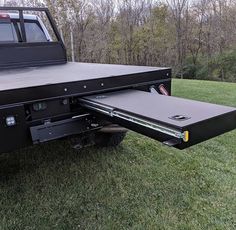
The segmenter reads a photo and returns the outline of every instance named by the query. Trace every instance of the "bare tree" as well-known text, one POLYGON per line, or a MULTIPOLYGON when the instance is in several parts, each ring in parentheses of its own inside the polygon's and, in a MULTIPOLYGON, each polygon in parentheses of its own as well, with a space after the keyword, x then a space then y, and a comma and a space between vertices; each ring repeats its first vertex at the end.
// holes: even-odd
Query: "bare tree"
POLYGON ((180 74, 182 79, 183 77, 183 70, 184 52, 185 54, 184 46, 184 42, 183 37, 184 39, 184 34, 186 27, 186 26, 184 23, 184 17, 185 19, 187 14, 188 16, 188 8, 189 4, 188 0, 167 0, 168 5, 171 11, 174 21, 174 23, 176 31, 176 41, 178 57, 178 63, 180 67, 180 74))
POLYGON ((204 23, 206 19, 207 2, 209 2, 206 0, 201 0, 195 4, 191 7, 190 15, 187 17, 191 18, 189 19, 188 28, 187 44, 188 50, 189 50, 192 57, 193 64, 196 65, 198 58, 200 52, 205 42, 203 40, 204 27, 204 23))

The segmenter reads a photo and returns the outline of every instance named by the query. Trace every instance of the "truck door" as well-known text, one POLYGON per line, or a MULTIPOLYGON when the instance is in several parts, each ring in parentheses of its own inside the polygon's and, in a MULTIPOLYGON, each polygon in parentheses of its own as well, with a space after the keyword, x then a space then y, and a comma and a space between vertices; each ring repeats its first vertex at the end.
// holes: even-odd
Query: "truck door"
POLYGON ((236 128, 236 109, 234 108, 196 101, 150 93, 137 90, 125 90, 117 92, 107 93, 97 95, 89 96, 79 99, 82 106, 105 117, 113 122, 162 142, 167 145, 175 147, 179 149, 184 149, 191 146, 219 135, 236 128))

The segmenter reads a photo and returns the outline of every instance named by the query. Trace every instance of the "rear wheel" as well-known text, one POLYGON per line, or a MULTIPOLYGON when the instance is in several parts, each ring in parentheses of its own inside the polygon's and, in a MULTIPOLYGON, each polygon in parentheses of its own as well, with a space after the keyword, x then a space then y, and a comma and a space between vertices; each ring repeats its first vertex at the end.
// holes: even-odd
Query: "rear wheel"
POLYGON ((119 145, 124 139, 126 135, 127 132, 119 132, 115 133, 97 133, 95 139, 95 144, 99 147, 115 147, 119 145))

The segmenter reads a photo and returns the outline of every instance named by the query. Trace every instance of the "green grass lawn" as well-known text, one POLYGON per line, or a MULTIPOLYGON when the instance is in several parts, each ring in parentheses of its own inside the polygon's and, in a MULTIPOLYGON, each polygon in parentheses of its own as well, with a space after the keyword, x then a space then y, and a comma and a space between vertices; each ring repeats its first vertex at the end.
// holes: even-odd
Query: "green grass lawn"
MULTIPOLYGON (((0 156, 0 229, 113 229, 225 229, 236 229, 236 130, 183 151, 172 149, 143 136, 130 132, 124 142, 116 149, 100 149, 90 148, 78 151, 71 149, 68 141, 58 141, 29 148, 0 156)), ((236 107, 236 84, 199 81, 173 80, 173 95, 228 105, 236 107)))

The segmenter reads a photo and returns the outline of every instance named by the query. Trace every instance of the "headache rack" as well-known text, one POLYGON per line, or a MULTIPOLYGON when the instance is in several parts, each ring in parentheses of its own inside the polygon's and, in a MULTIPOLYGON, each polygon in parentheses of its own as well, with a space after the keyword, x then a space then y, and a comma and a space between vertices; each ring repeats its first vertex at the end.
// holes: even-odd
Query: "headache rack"
POLYGON ((0 43, 0 71, 2 70, 15 68, 28 67, 46 66, 48 65, 63 64, 67 62, 66 48, 65 47, 59 32, 57 29, 55 22, 47 8, 40 8, 18 7, 0 7, 0 13, 6 14, 10 12, 19 12, 20 28, 22 37, 22 41, 18 42, 6 43, 0 43), (24 13, 31 12, 44 12, 48 20, 56 39, 55 41, 41 42, 28 42, 27 40, 24 21, 24 13))

